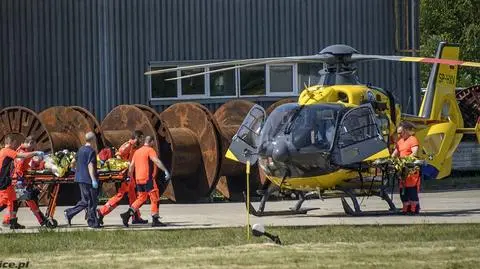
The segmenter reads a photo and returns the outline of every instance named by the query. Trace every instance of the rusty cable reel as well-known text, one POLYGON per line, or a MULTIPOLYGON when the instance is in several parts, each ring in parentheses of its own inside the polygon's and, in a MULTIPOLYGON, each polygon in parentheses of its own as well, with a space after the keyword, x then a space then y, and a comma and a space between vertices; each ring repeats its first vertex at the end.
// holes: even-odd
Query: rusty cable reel
POLYGON ((462 90, 456 92, 456 98, 457 98, 464 122, 465 127, 471 128, 475 127, 476 122, 480 116, 480 85, 475 85, 477 86, 472 86, 462 90))
MULTIPOLYGON (((9 107, 0 111, 0 142, 3 142, 6 135, 12 134, 17 143, 22 143, 27 136, 33 136, 37 143, 36 150, 53 153, 65 149, 76 151, 85 143, 85 133, 94 130, 82 114, 69 107, 57 106, 45 110, 37 115, 34 111, 23 107, 9 107)), ((60 205, 69 205, 75 202, 76 196, 78 189, 72 185, 62 185, 57 204, 60 205)), ((46 185, 41 186, 40 200, 41 204, 46 204, 46 185)))
POLYGON ((98 150, 101 150, 104 146, 105 145, 103 136, 101 132, 100 124, 97 120, 96 118, 91 112, 84 108, 79 106, 70 106, 70 108, 71 108, 78 112, 87 120, 90 125, 91 130, 92 129, 96 136, 98 145, 98 150))
POLYGON ((163 123, 160 132, 159 141, 161 141, 160 152, 160 158, 170 171, 172 176, 171 185, 172 190, 175 202, 194 202, 208 197, 217 184, 218 174, 221 160, 220 151, 221 147, 218 133, 216 123, 210 111, 205 107, 197 103, 189 102, 173 104, 160 114, 160 118, 163 123))
MULTIPOLYGON (((112 147, 118 149, 124 143, 130 139, 134 130, 141 130, 145 136, 152 136, 154 139, 154 148, 158 153, 158 136, 156 132, 155 124, 151 121, 152 114, 146 113, 148 107, 137 105, 119 105, 110 111, 102 122, 100 128, 104 136, 105 146, 112 147)), ((111 184, 104 189, 105 194, 111 196, 115 194, 117 190, 114 188, 114 184, 111 184)), ((150 112, 156 112, 151 108, 150 112)), ((167 196, 170 200, 172 198, 167 196)))
MULTIPOLYGON (((226 158, 225 155, 229 147, 233 137, 238 130, 241 124, 251 108, 254 106, 254 103, 246 100, 232 100, 222 105, 215 111, 214 116, 218 125, 221 142, 221 167, 219 173, 219 179, 216 188, 223 196, 232 201, 242 201, 244 193, 246 189, 245 165, 226 158)), ((256 167, 256 165, 251 169, 252 173, 250 177, 250 190, 256 190, 260 183, 256 167)))

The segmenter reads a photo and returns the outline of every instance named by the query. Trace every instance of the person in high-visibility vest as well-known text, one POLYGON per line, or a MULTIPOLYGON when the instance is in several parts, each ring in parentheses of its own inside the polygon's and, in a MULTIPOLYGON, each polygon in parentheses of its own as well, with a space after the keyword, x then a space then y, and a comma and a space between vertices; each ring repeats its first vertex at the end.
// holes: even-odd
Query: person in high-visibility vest
MULTIPOLYGON (((409 213, 418 214, 420 210, 419 199, 418 195, 420 187, 420 171, 416 171, 407 175, 406 178, 401 178, 399 184, 401 200, 403 204, 402 211, 405 214, 409 213)), ((392 153, 392 157, 398 157, 402 158, 410 156, 416 158, 419 147, 418 139, 414 135, 414 125, 408 122, 402 122, 397 129, 397 131, 399 138, 396 144, 394 152, 392 153)))

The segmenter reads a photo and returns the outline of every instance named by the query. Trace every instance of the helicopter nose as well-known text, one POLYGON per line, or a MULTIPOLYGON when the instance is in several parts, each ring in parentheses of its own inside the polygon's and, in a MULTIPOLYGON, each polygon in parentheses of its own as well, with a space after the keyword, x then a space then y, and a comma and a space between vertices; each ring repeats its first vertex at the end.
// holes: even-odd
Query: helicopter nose
POLYGON ((274 145, 272 155, 273 160, 279 162, 284 162, 289 158, 289 154, 288 147, 285 141, 284 140, 280 140, 274 145))

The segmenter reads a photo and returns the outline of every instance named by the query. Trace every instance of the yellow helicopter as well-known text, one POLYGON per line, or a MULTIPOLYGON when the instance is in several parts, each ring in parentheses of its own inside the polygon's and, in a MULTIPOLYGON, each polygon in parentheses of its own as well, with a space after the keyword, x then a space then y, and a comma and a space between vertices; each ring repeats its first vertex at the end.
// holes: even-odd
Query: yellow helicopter
POLYGON ((388 203, 390 212, 396 210, 387 190, 395 181, 387 168, 374 164, 376 160, 388 158, 393 145, 392 139, 400 122, 407 121, 414 124, 416 136, 420 143, 419 158, 423 160, 422 171, 425 176, 439 179, 448 176, 451 171, 453 154, 465 133, 475 134, 480 142, 480 128, 478 124, 473 128, 464 128, 462 116, 455 97, 455 90, 458 66, 480 67, 480 63, 459 61, 460 46, 441 42, 437 50, 436 58, 372 55, 365 55, 346 45, 333 45, 325 48, 319 54, 304 56, 249 59, 159 70, 146 73, 151 74, 204 67, 235 66, 174 78, 179 79, 237 68, 272 63, 324 63, 319 84, 305 88, 298 98, 298 103, 289 103, 279 106, 267 117, 264 109, 257 104, 251 109, 233 139, 225 157, 250 165, 257 163, 261 171, 272 184, 263 194, 259 210, 250 205, 250 214, 258 216, 288 214, 304 214, 316 208, 304 209, 300 208, 308 192, 317 194, 321 198, 340 197, 346 214, 355 215, 362 214, 357 196, 379 196, 388 203), (361 84, 356 76, 354 63, 373 60, 381 60, 428 63, 434 64, 418 116, 401 114, 400 107, 395 101, 392 93, 387 90, 361 84), (300 199, 294 208, 285 211, 265 212, 264 208, 270 194, 276 190, 290 190, 299 194, 300 199), (346 197, 351 198, 354 208, 347 203, 346 197))

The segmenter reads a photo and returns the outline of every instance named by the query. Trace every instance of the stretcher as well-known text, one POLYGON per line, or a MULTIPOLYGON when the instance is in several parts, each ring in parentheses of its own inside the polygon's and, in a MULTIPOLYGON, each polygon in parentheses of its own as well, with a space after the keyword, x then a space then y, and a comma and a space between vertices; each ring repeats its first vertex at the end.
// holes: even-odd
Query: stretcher
MULTIPOLYGON (((62 184, 70 184, 74 183, 74 175, 73 173, 66 175, 62 177, 57 177, 53 174, 35 173, 28 173, 25 178, 27 181, 31 182, 35 185, 41 185, 46 186, 46 188, 42 188, 41 195, 48 200, 47 208, 45 214, 46 219, 47 217, 46 227, 52 229, 58 227, 58 221, 54 218, 60 186, 62 184)), ((98 171, 98 179, 101 183, 116 182, 120 182, 126 179, 127 175, 127 169, 119 171, 98 171)))

